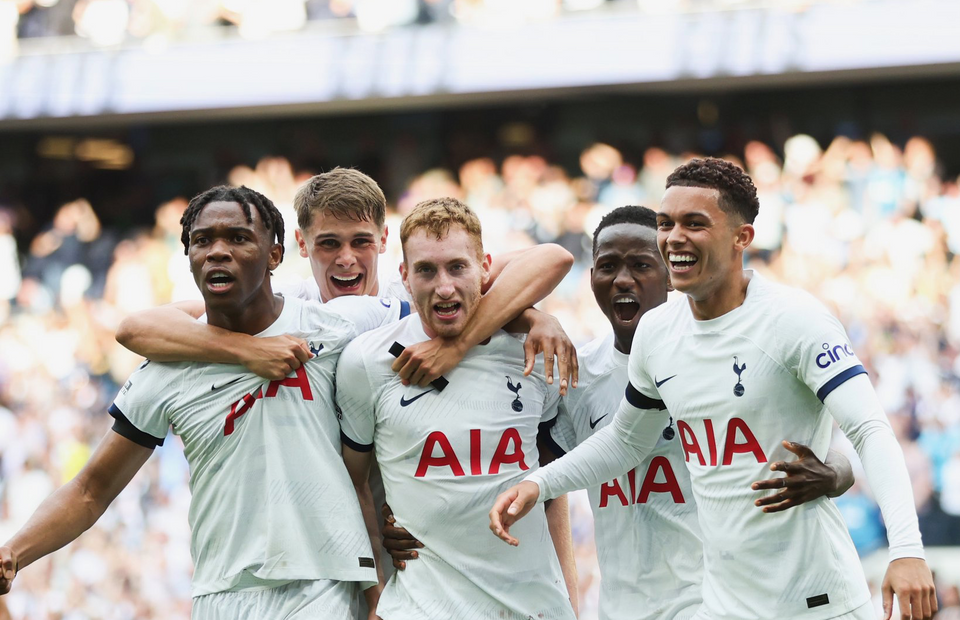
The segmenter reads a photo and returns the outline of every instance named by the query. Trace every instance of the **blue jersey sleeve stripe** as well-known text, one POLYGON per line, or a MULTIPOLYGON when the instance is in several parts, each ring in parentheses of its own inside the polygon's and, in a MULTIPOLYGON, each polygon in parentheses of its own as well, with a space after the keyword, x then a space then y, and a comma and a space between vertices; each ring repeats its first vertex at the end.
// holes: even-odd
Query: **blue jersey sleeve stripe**
POLYGON ((843 371, 831 379, 818 390, 817 397, 822 403, 830 393, 845 382, 855 376, 862 374, 868 374, 862 365, 857 365, 843 371))
POLYGON ((114 402, 109 408, 108 412, 115 420, 112 430, 127 439, 143 447, 152 449, 163 445, 165 438, 157 438, 136 428, 114 402))
POLYGON ((374 449, 374 444, 362 444, 357 442, 353 440, 349 437, 341 430, 341 439, 343 443, 355 451, 360 452, 369 452, 374 449))
POLYGON ((649 409, 664 410, 666 407, 663 401, 651 398, 641 393, 631 384, 628 383, 625 394, 627 401, 634 407, 640 409, 649 409))
POLYGON ((400 306, 400 314, 399 318, 401 319, 407 316, 411 313, 410 304, 408 301, 401 301, 400 306))

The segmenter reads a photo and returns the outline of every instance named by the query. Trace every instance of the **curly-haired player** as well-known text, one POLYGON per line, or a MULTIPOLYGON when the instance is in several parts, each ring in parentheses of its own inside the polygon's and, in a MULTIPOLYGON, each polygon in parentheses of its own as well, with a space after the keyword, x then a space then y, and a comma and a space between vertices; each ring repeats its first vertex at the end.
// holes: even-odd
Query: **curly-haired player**
POLYGON ((814 500, 801 509, 765 514, 754 507, 762 499, 754 482, 765 476, 771 463, 786 457, 785 436, 806 443, 821 459, 826 454, 834 419, 855 445, 887 524, 891 560, 883 586, 884 606, 889 619, 894 592, 898 595, 902 619, 929 619, 937 608, 932 577, 926 564, 904 458, 878 400, 841 324, 813 296, 769 281, 742 267, 743 253, 755 237, 751 221, 758 207, 750 178, 734 165, 713 158, 685 163, 669 177, 657 218, 657 243, 674 287, 686 295, 649 311, 639 323, 629 356, 627 392, 611 424, 562 458, 501 495, 491 511, 491 529, 504 540, 516 544, 508 528, 534 504, 571 490, 593 486, 623 473, 649 455, 672 414, 697 501, 704 548, 703 603, 695 620, 782 618, 866 620, 873 617, 869 593, 857 554, 837 508, 826 498, 814 500))
POLYGON ((26 524, 0 551, 0 594, 9 591, 17 571, 74 540, 95 523, 165 438, 170 427, 182 440, 190 471, 191 550, 194 561, 192 618, 207 620, 233 620, 238 618, 354 620, 357 584, 363 584, 372 608, 379 593, 377 572, 357 497, 340 457, 339 427, 335 411, 333 374, 341 349, 359 333, 401 318, 403 305, 397 300, 354 297, 322 305, 274 294, 269 274, 282 262, 284 233, 279 213, 271 201, 253 190, 220 186, 194 197, 183 218, 183 240, 194 278, 203 298, 207 324, 261 338, 292 334, 306 341, 313 355, 288 377, 268 382, 237 365, 184 362, 145 362, 122 387, 108 413, 116 420, 81 473, 46 499, 26 524))

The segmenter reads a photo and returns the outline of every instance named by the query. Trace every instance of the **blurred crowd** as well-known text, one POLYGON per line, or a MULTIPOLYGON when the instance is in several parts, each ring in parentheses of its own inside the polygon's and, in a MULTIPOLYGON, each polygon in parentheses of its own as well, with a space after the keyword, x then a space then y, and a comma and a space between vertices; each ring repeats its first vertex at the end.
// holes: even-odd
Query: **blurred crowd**
MULTIPOLYGON (((925 544, 960 546, 960 187, 956 178, 945 178, 932 145, 920 136, 896 145, 880 134, 861 141, 838 137, 826 146, 800 134, 775 147, 751 141, 742 152, 725 156, 746 168, 759 187, 761 208, 748 265, 774 279, 808 290, 825 302, 846 326, 858 355, 869 371, 906 455, 925 544)), ((183 197, 159 206, 152 230, 109 230, 101 226, 95 206, 82 199, 63 205, 51 223, 25 247, 15 245, 16 222, 9 212, 0 214, 0 543, 16 530, 45 496, 77 472, 112 422, 104 411, 139 359, 116 345, 112 334, 126 313, 197 295, 180 243, 179 218, 187 203, 183 197)), ((671 169, 694 154, 650 148, 632 159, 608 144, 593 144, 582 152, 577 171, 566 170, 539 156, 511 155, 502 160, 472 159, 455 170, 434 169, 416 174, 390 202, 388 253, 381 258, 382 278, 394 277, 399 261, 399 220, 418 201, 447 194, 466 200, 481 216, 487 250, 495 253, 543 242, 560 243, 576 256, 575 268, 541 308, 556 315, 578 345, 602 333, 607 325, 589 292, 590 233, 605 212, 627 203, 656 207, 671 169)), ((187 469, 178 440, 169 439, 95 527, 67 549, 25 570, 6 600, 14 619, 188 618, 190 574, 187 469)), ((232 170, 225 182, 248 185, 272 198, 286 215, 289 249, 294 248, 292 200, 296 188, 312 171, 294 171, 286 159, 275 157, 232 170)), ((868 484, 862 480, 837 501, 861 555, 885 546, 883 525, 868 484)), ((574 535, 580 567, 584 618, 596 618, 597 575, 589 508, 581 494, 572 503, 574 535)), ((960 618, 960 595, 956 579, 940 579, 941 620, 960 618)), ((307 262, 290 250, 276 278, 309 277, 307 262)), ((839 433, 835 443, 860 468, 853 449, 839 433)))
POLYGON ((380 32, 388 28, 435 23, 456 23, 481 27, 501 27, 546 20, 565 13, 610 8, 622 8, 653 13, 716 10, 777 6, 799 11, 812 4, 839 0, 443 0, 0 0, 0 41, 42 37, 79 36, 98 46, 112 46, 124 43, 153 43, 193 37, 201 30, 208 32, 211 26, 234 26, 244 38, 259 38, 277 32, 299 30, 311 25, 335 24, 365 32, 380 32))

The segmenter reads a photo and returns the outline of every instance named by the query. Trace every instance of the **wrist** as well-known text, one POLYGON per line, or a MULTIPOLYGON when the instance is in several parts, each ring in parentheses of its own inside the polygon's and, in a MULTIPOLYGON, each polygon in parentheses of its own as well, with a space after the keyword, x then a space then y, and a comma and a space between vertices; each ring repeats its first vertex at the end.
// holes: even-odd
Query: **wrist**
POLYGON ((830 483, 830 489, 827 494, 828 497, 833 498, 841 496, 850 487, 845 485, 844 486, 842 471, 840 465, 829 462, 825 464, 829 470, 831 476, 830 483))
POLYGON ((230 332, 220 339, 224 356, 230 361, 227 363, 236 363, 247 367, 252 363, 260 359, 251 345, 251 340, 256 341, 255 337, 245 334, 234 332, 230 332))

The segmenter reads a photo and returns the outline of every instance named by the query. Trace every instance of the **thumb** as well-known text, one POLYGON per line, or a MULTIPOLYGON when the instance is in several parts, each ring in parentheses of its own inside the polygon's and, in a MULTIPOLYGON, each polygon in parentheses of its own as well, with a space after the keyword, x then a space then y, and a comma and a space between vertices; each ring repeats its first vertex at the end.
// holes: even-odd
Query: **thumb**
POLYGON ((805 445, 790 441, 785 440, 781 443, 786 449, 802 459, 803 458, 808 456, 813 453, 810 448, 805 445))
POLYGON ((512 516, 517 516, 525 506, 525 501, 520 497, 516 498, 508 508, 507 513, 512 516))

